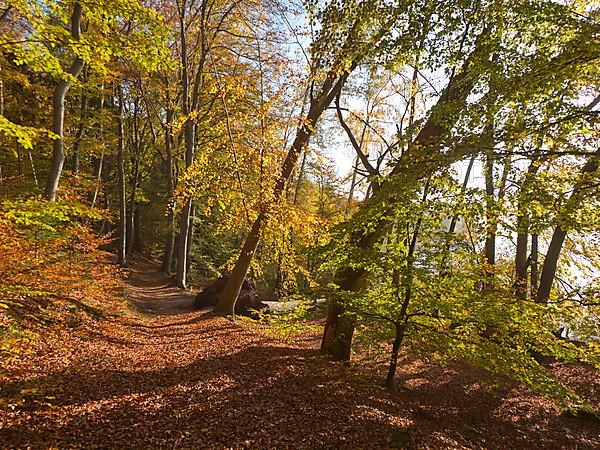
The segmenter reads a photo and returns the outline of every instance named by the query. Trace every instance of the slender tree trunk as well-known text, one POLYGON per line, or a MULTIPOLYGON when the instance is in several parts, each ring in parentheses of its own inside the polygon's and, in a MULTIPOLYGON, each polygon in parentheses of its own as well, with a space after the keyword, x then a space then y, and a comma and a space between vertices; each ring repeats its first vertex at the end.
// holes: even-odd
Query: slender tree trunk
MULTIPOLYGON (((171 147, 172 140, 171 129, 174 113, 171 107, 168 105, 166 114, 165 137, 165 172, 167 181, 168 199, 172 200, 174 189, 173 164, 173 159, 171 147)), ((162 270, 165 274, 170 275, 173 261, 173 255, 175 247, 175 220, 173 208, 169 206, 167 218, 167 234, 164 253, 162 263, 162 270)))
MULTIPOLYGON (((188 52, 186 36, 186 24, 185 20, 186 4, 184 0, 180 14, 180 19, 179 28, 181 44, 181 53, 182 75, 181 83, 182 89, 182 111, 186 121, 184 125, 185 153, 185 164, 187 170, 192 164, 194 159, 195 141, 195 125, 193 120, 190 116, 192 109, 190 95, 190 79, 188 59, 188 52)), ((190 237, 192 206, 193 201, 191 196, 185 200, 184 207, 180 214, 179 235, 178 246, 176 282, 177 286, 184 289, 187 288, 188 267, 188 263, 190 248, 190 237)))
MULTIPOLYGON (((64 103, 66 95, 70 87, 70 83, 64 80, 60 80, 55 87, 53 94, 53 120, 52 131, 58 138, 53 141, 53 151, 51 165, 47 180, 45 191, 45 198, 50 201, 55 201, 60 179, 62 172, 65 158, 64 149, 64 118, 65 108, 64 103)), ((81 20, 83 11, 80 3, 74 3, 73 12, 71 18, 71 35, 76 40, 80 40, 81 28, 81 20)), ((77 77, 83 68, 85 62, 77 56, 68 71, 73 77, 77 77)))
POLYGON ((393 388, 394 384, 395 374, 397 369, 399 352, 402 343, 405 336, 405 332, 404 327, 402 323, 395 323, 395 337, 392 346, 392 351, 390 357, 390 362, 385 382, 385 387, 389 389, 393 388))
MULTIPOLYGON (((538 291, 535 302, 547 304, 556 273, 559 258, 567 232, 561 225, 557 225, 554 231, 542 268, 538 291)), ((571 195, 567 202, 563 216, 566 220, 579 206, 583 198, 585 189, 589 182, 588 175, 597 171, 599 167, 600 153, 600 148, 589 159, 580 172, 580 180, 576 183, 571 195)))
MULTIPOLYGON (((486 185, 487 207, 487 233, 484 251, 485 256, 487 281, 484 286, 485 290, 490 291, 494 290, 494 285, 496 258, 496 241, 498 226, 498 220, 500 213, 506 190, 506 185, 511 166, 511 159, 509 158, 504 161, 501 178, 498 184, 498 194, 495 193, 495 184, 493 174, 494 167, 492 156, 488 154, 486 162, 486 185)), ((491 129, 488 134, 483 138, 488 141, 490 146, 494 147, 493 133, 491 129)))
MULTIPOLYGON (((415 225, 412 237, 407 234, 407 241, 409 241, 407 259, 407 265, 404 283, 404 295, 398 320, 395 323, 395 338, 392 346, 392 350, 388 372, 385 384, 386 388, 392 388, 394 384, 394 378, 396 373, 399 350, 405 336, 408 320, 408 310, 412 297, 412 292, 414 273, 414 266, 415 254, 423 217, 422 213, 415 225)), ((424 186, 421 203, 426 204, 430 184, 429 179, 424 186)), ((394 281, 398 291, 400 288, 400 275, 397 271, 394 275, 394 281)))
POLYGON ((538 271, 539 263, 539 242, 538 233, 531 234, 531 255, 530 260, 531 272, 530 276, 531 292, 531 297, 532 299, 536 298, 539 281, 539 275, 538 271))
MULTIPOLYGON (((461 189, 461 195, 464 195, 466 191, 471 174, 476 159, 476 155, 473 155, 470 159, 467 168, 461 189)), ((460 215, 456 212, 453 216, 449 225, 448 231, 449 235, 453 235, 456 230, 456 226, 460 215)))
POLYGON ((31 153, 32 152, 28 150, 28 156, 30 163, 32 174, 32 176, 36 189, 39 185, 35 167, 33 158, 31 153))
POLYGON ((134 167, 131 185, 131 189, 129 201, 129 206, 127 216, 127 237, 126 252, 128 259, 131 255, 134 248, 134 239, 136 234, 135 225, 136 201, 136 191, 139 180, 139 162, 136 155, 136 159, 133 163, 134 167))
MULTIPOLYGON (((101 88, 101 95, 99 105, 100 118, 99 123, 99 141, 102 146, 102 150, 98 163, 97 169, 95 173, 96 181, 96 186, 92 197, 91 204, 92 210, 95 206, 100 190, 103 179, 103 173, 107 172, 104 168, 106 158, 104 154, 104 129, 102 117, 104 112, 104 104, 105 100, 104 89, 104 83, 102 83, 101 88)), ((94 163, 96 162, 96 158, 92 158, 93 169, 95 169, 94 163)), ((105 221, 103 223, 103 227, 104 225, 105 221)))
POLYGON ((118 237, 117 260, 118 264, 123 267, 126 266, 126 252, 127 230, 126 219, 127 221, 126 203, 125 175, 124 166, 124 138, 123 115, 123 97, 120 85, 118 91, 119 103, 117 121, 118 150, 117 157, 118 190, 119 194, 119 214, 118 237))
MULTIPOLYGON (((75 135, 75 139, 73 144, 72 161, 72 167, 71 167, 73 174, 78 174, 80 169, 80 148, 81 144, 84 134, 87 116, 88 103, 87 94, 82 90, 81 96, 80 117, 78 127, 75 135)), ((85 71, 83 76, 84 80, 87 78, 86 73, 88 71, 85 71)))
POLYGON ((492 156, 488 154, 486 158, 485 176, 486 194, 486 237, 484 250, 487 267, 486 271, 490 277, 493 277, 493 269, 496 259, 495 253, 496 247, 496 230, 495 222, 497 215, 494 210, 496 206, 495 197, 494 179, 493 178, 494 162, 492 156))
POLYGON ((188 267, 187 263, 189 251, 188 249, 189 243, 188 238, 189 234, 192 206, 192 199, 188 198, 180 215, 179 237, 177 251, 177 268, 176 283, 178 287, 185 289, 187 288, 188 267))
POLYGON ((17 167, 18 175, 19 177, 23 176, 23 158, 21 148, 19 143, 15 140, 16 151, 17 155, 17 167))
MULTIPOLYGON (((515 282, 514 280, 515 295, 520 299, 526 299, 527 295, 527 270, 529 265, 528 256, 529 226, 529 213, 526 207, 528 201, 528 197, 526 193, 530 188, 540 167, 539 149, 530 163, 522 183, 521 189, 522 191, 519 197, 517 208, 517 233, 515 259, 515 282)), ((538 144, 541 148, 542 141, 538 144)))
POLYGON ((194 218, 195 214, 195 206, 196 205, 192 204, 190 214, 190 224, 189 224, 187 240, 188 244, 188 249, 186 257, 186 265, 188 272, 191 265, 191 251, 193 243, 194 218))
MULTIPOLYGON (((111 204, 109 192, 109 182, 108 182, 110 175, 110 155, 101 154, 101 158, 99 162, 97 185, 95 193, 95 199, 99 193, 99 189, 102 188, 103 193, 102 198, 102 206, 104 210, 108 212, 111 208, 111 204)), ((112 226, 111 221, 106 217, 102 222, 99 234, 104 234, 105 232, 109 232, 112 226)), ((95 205, 92 202, 92 207, 95 205)))
POLYGON ((357 154, 354 162, 350 188, 349 190, 345 212, 345 216, 349 218, 352 203, 354 196, 354 191, 356 186, 359 158, 357 154))
POLYGON ((139 204, 134 204, 134 216, 133 239, 133 249, 138 252, 142 253, 144 251, 144 247, 143 243, 141 230, 142 228, 142 223, 141 212, 139 204))

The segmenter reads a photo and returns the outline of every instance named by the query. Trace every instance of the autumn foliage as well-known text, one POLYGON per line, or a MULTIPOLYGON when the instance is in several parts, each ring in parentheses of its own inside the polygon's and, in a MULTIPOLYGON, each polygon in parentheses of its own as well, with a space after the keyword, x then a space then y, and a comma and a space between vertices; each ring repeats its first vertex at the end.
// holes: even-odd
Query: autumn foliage
POLYGON ((116 268, 109 263, 110 255, 99 248, 107 243, 109 237, 100 237, 92 228, 90 220, 100 218, 102 214, 79 205, 73 204, 48 203, 37 198, 23 201, 3 201, 0 213, 0 306, 0 338, 2 342, 1 353, 18 353, 20 347, 17 342, 20 337, 29 336, 56 326, 77 326, 92 318, 97 318, 107 312, 107 299, 114 295, 119 285, 119 277, 116 268))

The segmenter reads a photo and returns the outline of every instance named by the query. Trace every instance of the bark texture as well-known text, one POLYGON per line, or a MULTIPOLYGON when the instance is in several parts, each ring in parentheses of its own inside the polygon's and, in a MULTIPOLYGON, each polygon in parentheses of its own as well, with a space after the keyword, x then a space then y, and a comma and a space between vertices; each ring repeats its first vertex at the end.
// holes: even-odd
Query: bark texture
MULTIPOLYGON (((71 85, 68 81, 59 80, 54 89, 52 103, 53 109, 52 113, 53 117, 52 131, 58 138, 53 141, 53 150, 50 170, 48 176, 44 195, 47 200, 51 201, 55 201, 59 185, 59 181, 62 173, 65 159, 64 146, 64 121, 65 107, 64 103, 66 95, 71 85)), ((77 2, 74 5, 71 17, 71 35, 74 40, 80 40, 81 34, 81 21, 83 13, 83 9, 81 4, 77 2)), ((74 77, 78 77, 84 66, 84 62, 80 57, 76 57, 67 72, 74 77)))

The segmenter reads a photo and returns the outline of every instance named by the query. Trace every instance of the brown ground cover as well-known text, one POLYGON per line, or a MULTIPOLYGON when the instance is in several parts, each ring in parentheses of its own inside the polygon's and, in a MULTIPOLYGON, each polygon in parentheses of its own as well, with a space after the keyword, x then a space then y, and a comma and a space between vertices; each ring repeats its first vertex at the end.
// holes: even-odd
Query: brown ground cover
MULTIPOLYGON (((4 362, 0 376, 0 445, 5 448, 335 448, 361 449, 376 448, 496 448, 501 449, 600 448, 600 424, 562 416, 552 404, 516 383, 495 380, 484 372, 457 364, 446 367, 405 357, 398 374, 399 389, 391 393, 379 386, 384 372, 377 366, 344 366, 331 363, 318 352, 319 335, 309 332, 290 343, 266 335, 259 327, 228 321, 191 308, 195 295, 174 289, 151 262, 140 262, 130 275, 125 291, 136 312, 120 315, 113 314, 74 328, 58 328, 37 343, 34 356, 4 362)), ((600 396, 600 382, 593 371, 582 367, 557 365, 553 368, 579 387, 596 405, 600 396)))

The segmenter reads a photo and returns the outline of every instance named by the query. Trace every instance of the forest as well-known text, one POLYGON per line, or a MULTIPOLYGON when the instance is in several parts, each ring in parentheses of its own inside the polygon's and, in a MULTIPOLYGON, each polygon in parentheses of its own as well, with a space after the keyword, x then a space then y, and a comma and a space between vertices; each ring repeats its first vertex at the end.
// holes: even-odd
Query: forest
POLYGON ((0 0, 0 448, 17 448, 435 448, 600 448, 600 1, 591 0, 0 0))

